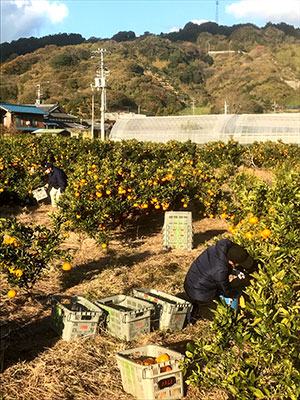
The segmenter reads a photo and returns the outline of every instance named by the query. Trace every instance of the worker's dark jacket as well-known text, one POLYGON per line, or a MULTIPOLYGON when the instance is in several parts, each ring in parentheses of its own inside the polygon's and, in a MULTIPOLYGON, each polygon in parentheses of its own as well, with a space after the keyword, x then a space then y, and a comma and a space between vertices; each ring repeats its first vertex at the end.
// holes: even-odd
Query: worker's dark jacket
POLYGON ((220 294, 226 297, 233 297, 237 295, 237 292, 232 289, 229 280, 229 276, 232 270, 231 266, 226 259, 226 252, 233 243, 228 239, 221 239, 213 246, 208 247, 205 251, 196 258, 192 264, 185 278, 184 287, 185 291, 190 298, 196 301, 208 301, 217 298, 220 294))
POLYGON ((51 171, 49 175, 48 180, 49 187, 54 187, 55 189, 59 189, 59 187, 62 194, 66 189, 67 185, 67 177, 63 170, 57 167, 54 167, 53 171, 51 171))

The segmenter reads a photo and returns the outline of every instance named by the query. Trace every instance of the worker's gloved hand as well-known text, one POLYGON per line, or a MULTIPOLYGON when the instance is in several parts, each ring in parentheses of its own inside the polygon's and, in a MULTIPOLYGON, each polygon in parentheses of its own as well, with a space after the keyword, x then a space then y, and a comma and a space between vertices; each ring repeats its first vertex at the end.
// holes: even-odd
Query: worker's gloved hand
POLYGON ((242 272, 238 270, 233 270, 232 273, 240 279, 245 279, 245 274, 242 272))
POLYGON ((245 279, 245 274, 243 272, 239 272, 237 276, 238 276, 239 279, 245 279))

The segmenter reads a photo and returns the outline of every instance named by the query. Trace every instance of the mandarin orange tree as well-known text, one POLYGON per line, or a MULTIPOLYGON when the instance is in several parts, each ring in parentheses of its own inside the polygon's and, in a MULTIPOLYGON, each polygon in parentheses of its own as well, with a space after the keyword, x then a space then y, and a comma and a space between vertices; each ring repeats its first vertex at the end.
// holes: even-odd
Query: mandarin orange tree
POLYGON ((33 226, 27 226, 13 219, 0 219, 0 271, 5 274, 9 285, 14 288, 18 287, 27 291, 31 290, 37 281, 46 275, 49 263, 55 259, 70 260, 70 255, 64 250, 59 249, 59 245, 63 242, 64 238, 63 232, 67 227, 63 218, 53 215, 53 230, 41 225, 33 226))
POLYGON ((300 154, 299 147, 295 145, 269 142, 243 146, 234 141, 209 143, 203 146, 191 142, 181 143, 172 140, 166 144, 154 143, 142 143, 135 140, 116 143, 84 139, 52 137, 46 135, 42 137, 20 135, 15 137, 0 137, 0 204, 33 203, 32 190, 45 183, 46 179, 43 169, 44 162, 51 160, 58 166, 63 168, 68 175, 72 174, 78 166, 85 164, 92 158, 100 163, 103 158, 115 159, 115 152, 120 161, 124 160, 136 164, 149 164, 152 159, 156 164, 159 160, 162 167, 166 162, 179 161, 184 157, 188 161, 194 163, 198 161, 211 167, 219 168, 225 166, 252 165, 251 162, 260 167, 273 167, 280 166, 284 168, 294 167, 299 169, 300 163, 300 154))
POLYGON ((187 383, 197 386, 203 385, 222 387, 237 399, 271 399, 276 398, 297 400, 300 395, 300 346, 299 342, 300 310, 299 275, 300 255, 299 237, 300 231, 300 175, 298 170, 285 171, 280 170, 276 172, 273 184, 266 188, 262 182, 251 185, 246 177, 243 186, 236 185, 234 189, 236 196, 245 207, 240 220, 234 228, 234 234, 232 240, 244 246, 259 264, 259 269, 251 275, 250 285, 245 289, 246 304, 242 311, 233 311, 224 303, 218 303, 211 329, 211 337, 188 344, 186 358, 182 367, 187 376, 187 383), (261 202, 261 196, 258 187, 262 187, 264 202, 261 202), (255 200, 255 196, 262 208, 258 209, 255 200), (248 186, 248 196, 245 196, 245 186, 248 186))
POLYGON ((176 209, 190 209, 193 205, 197 210, 210 214, 216 211, 217 202, 220 197, 220 180, 215 177, 214 170, 202 162, 193 154, 181 152, 172 156, 167 152, 169 148, 172 154, 176 146, 172 143, 164 149, 161 145, 137 143, 133 142, 126 145, 124 143, 112 145, 111 154, 107 153, 101 160, 95 156, 82 163, 70 177, 71 184, 60 202, 60 210, 71 223, 72 227, 86 232, 102 243, 108 244, 109 238, 109 231, 128 217, 130 213, 139 214, 176 209))

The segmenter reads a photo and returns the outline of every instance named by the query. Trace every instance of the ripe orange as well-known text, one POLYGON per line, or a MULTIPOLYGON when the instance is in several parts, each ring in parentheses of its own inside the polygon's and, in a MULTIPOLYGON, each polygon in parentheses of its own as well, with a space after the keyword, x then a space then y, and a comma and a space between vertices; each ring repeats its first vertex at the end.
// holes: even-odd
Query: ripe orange
POLYGON ((23 271, 20 269, 18 269, 14 272, 17 277, 21 277, 23 275, 23 271))
POLYGON ((247 233, 246 231, 245 238, 250 240, 251 238, 252 240, 253 235, 249 230, 247 233))
POLYGON ((106 248, 107 246, 107 244, 103 243, 102 246, 102 248, 106 248))
POLYGON ((249 219, 249 223, 254 224, 256 224, 258 222, 258 218, 255 216, 254 216, 249 219))
POLYGON ((7 297, 14 298, 16 295, 16 291, 12 289, 10 290, 9 290, 7 294, 9 296, 7 297))
POLYGON ((160 371, 161 373, 166 372, 172 371, 172 368, 170 366, 167 366, 160 368, 160 371))
POLYGON ((156 360, 154 358, 150 357, 148 357, 148 358, 144 360, 143 364, 146 366, 155 364, 156 362, 156 360))
POLYGON ((156 362, 159 363, 169 361, 170 359, 169 355, 166 353, 164 353, 162 354, 155 359, 156 362))
POLYGON ((62 269, 65 271, 70 271, 72 267, 70 263, 68 262, 66 262, 62 265, 62 269))
POLYGON ((265 229, 260 233, 263 238, 266 239, 271 235, 271 231, 270 230, 266 228, 267 229, 265 229))

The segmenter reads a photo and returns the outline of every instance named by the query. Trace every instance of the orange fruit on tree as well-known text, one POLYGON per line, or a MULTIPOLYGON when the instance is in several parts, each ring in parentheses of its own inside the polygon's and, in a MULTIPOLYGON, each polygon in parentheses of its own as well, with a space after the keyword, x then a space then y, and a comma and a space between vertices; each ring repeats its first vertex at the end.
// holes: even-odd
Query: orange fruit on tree
POLYGON ((255 216, 249 218, 249 223, 254 224, 256 224, 258 222, 258 218, 255 216))
POLYGON ((155 361, 158 363, 169 361, 170 359, 169 355, 166 353, 161 354, 160 356, 156 357, 155 361))
POLYGON ((9 290, 7 294, 9 296, 7 297, 14 298, 16 295, 16 291, 14 289, 10 289, 12 290, 9 290))
POLYGON ((253 235, 249 230, 247 233, 246 231, 245 238, 250 240, 251 238, 252 240, 253 235))
POLYGON ((266 228, 267 229, 265 229, 259 234, 265 239, 267 239, 271 234, 271 230, 270 230, 266 228))
POLYGON ((72 267, 70 263, 68 262, 66 262, 62 265, 62 269, 65 271, 70 271, 72 267))

